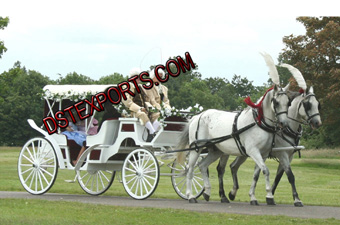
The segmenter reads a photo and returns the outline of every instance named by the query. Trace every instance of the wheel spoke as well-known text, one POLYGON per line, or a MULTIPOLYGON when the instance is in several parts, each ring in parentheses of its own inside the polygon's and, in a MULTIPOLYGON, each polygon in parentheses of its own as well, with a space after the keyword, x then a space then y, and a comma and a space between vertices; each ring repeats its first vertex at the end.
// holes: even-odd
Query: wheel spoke
MULTIPOLYGON (((125 183, 128 184, 134 180, 136 180, 138 178, 135 176, 130 180, 125 183)), ((134 183, 131 188, 132 189, 134 185, 134 183)), ((126 177, 126 176, 125 175, 125 177, 126 177)))
POLYGON ((37 193, 38 183, 38 174, 36 170, 35 172, 35 190, 37 193))
MULTIPOLYGON (((142 179, 151 187, 154 186, 146 179, 142 179)), ((147 189, 147 188, 146 187, 146 189, 147 189)))
POLYGON ((182 184, 181 188, 180 188, 180 192, 183 193, 184 189, 186 187, 186 182, 183 182, 183 181, 186 181, 186 179, 183 179, 177 186, 181 185, 182 184), (182 183, 183 183, 183 184, 182 183))
POLYGON ((40 173, 40 171, 38 171, 37 174, 38 174, 38 178, 41 188, 41 190, 45 189, 43 187, 42 179, 40 173))
POLYGON ((53 174, 52 174, 43 168, 41 168, 42 171, 52 177, 53 177, 53 174))
POLYGON ((39 163, 42 164, 50 164, 48 162, 55 159, 53 158, 55 157, 51 157, 39 163))
POLYGON ((135 194, 136 196, 139 189, 140 180, 139 179, 135 180, 137 181, 136 185, 137 184, 135 191, 135 194))
MULTIPOLYGON (((144 163, 143 164, 143 168, 148 164, 151 158, 152 157, 147 156, 148 158, 146 162, 144 163)), ((144 159, 146 157, 142 158, 144 159)), ((143 161, 144 161, 145 160, 143 160, 143 161)), ((151 163, 151 165, 152 165, 152 164, 151 163)), ((147 168, 146 167, 146 169, 147 169, 147 168)))
POLYGON ((27 176, 24 182, 25 182, 26 184, 27 180, 29 180, 29 178, 34 174, 34 170, 33 167, 31 173, 27 176))
POLYGON ((154 165, 155 162, 152 163, 146 168, 143 170, 145 171, 154 165))
POLYGON ((151 173, 156 172, 156 169, 152 169, 154 170, 149 170, 144 172, 144 174, 153 174, 151 173))
POLYGON ((198 176, 194 176, 193 179, 197 179, 198 180, 203 181, 203 178, 202 178, 198 176))
POLYGON ((33 168, 30 164, 31 167, 28 169, 22 172, 21 171, 21 175, 22 175, 34 169, 33 168))
POLYGON ((136 171, 137 171, 137 167, 129 160, 127 161, 131 164, 129 165, 133 165, 132 166, 135 170, 136 171))
POLYGON ((129 168, 124 168, 127 170, 135 174, 136 172, 137 171, 129 168))
POLYGON ((133 165, 136 170, 137 170, 137 169, 139 166, 139 161, 136 159, 134 153, 132 156, 135 163, 132 163, 129 159, 129 162, 133 165))
POLYGON ((199 192, 197 188, 198 185, 202 190, 202 185, 195 179, 194 178, 192 184, 195 189, 196 193, 198 193, 199 192))
POLYGON ((45 176, 41 171, 39 171, 41 176, 44 178, 45 182, 49 185, 49 182, 45 176))
POLYGON ((92 180, 91 185, 91 190, 94 190, 94 183, 96 179, 96 175, 91 175, 91 182, 92 180))
MULTIPOLYGON (((44 159, 52 150, 51 148, 49 151, 45 152, 43 157, 39 158, 41 159, 44 159)), ((45 162, 40 162, 43 163, 45 162)), ((52 158, 53 158, 53 157, 52 156, 52 158)))
POLYGON ((152 177, 148 175, 143 175, 146 177, 155 181, 157 179, 154 177, 152 177))
MULTIPOLYGON (((102 177, 103 176, 108 183, 110 181, 106 175, 101 171, 99 171, 99 175, 100 173, 102 177)), ((112 172, 107 171, 108 172, 112 177, 112 172)))
POLYGON ((34 194, 42 194, 49 190, 53 184, 56 178, 58 169, 58 165, 57 164, 58 160, 55 153, 54 149, 52 145, 49 141, 44 138, 37 137, 31 139, 25 144, 21 150, 19 157, 18 166, 18 173, 20 181, 23 186, 29 193, 34 194))
POLYGON ((140 187, 140 196, 143 196, 143 190, 142 179, 139 180, 140 185, 139 183, 140 187))
MULTIPOLYGON (((102 177, 103 177, 107 178, 102 174, 100 173, 101 171, 98 172, 98 178, 99 176, 100 183, 102 186, 102 188, 106 188, 105 187, 102 177)), ((99 191, 99 190, 100 189, 96 190, 99 191)))
POLYGON ((89 176, 85 184, 85 186, 87 186, 92 176, 93 175, 88 174, 89 176))
POLYGON ((24 157, 28 160, 33 163, 34 159, 34 158, 31 152, 27 146, 26 148, 27 152, 29 153, 30 157, 32 160, 30 160, 23 154, 24 157))

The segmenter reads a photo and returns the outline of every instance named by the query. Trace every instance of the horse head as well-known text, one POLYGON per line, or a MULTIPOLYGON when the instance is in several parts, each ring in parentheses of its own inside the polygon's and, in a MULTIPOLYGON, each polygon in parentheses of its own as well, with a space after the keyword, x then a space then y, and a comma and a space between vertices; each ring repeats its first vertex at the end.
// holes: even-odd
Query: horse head
POLYGON ((287 93, 290 84, 287 85, 287 86, 283 88, 276 85, 274 85, 273 92, 273 96, 271 102, 271 107, 272 109, 278 124, 280 127, 284 127, 288 126, 288 119, 287 115, 288 111, 288 107, 290 106, 291 102, 290 98, 289 98, 287 93))
POLYGON ((314 93, 313 87, 310 87, 306 92, 306 94, 304 94, 303 99, 300 104, 299 107, 299 113, 302 117, 302 118, 306 120, 311 127, 312 129, 316 129, 320 127, 322 123, 319 111, 321 108, 320 102, 316 99, 316 97, 314 93))

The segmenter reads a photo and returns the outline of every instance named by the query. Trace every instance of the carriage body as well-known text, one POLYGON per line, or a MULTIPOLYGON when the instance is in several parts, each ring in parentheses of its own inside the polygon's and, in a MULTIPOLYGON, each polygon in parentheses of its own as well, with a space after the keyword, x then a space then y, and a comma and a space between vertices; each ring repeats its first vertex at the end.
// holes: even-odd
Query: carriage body
MULTIPOLYGON (((175 147, 187 122, 185 119, 175 117, 166 119, 154 138, 151 142, 146 142, 147 131, 137 118, 128 118, 121 117, 106 119, 102 124, 97 134, 86 136, 86 149, 75 166, 71 162, 76 158, 80 148, 74 141, 68 140, 59 127, 56 133, 50 135, 43 127, 38 127, 34 121, 29 119, 30 126, 44 136, 31 139, 25 144, 19 156, 18 167, 19 179, 26 190, 32 194, 43 194, 51 188, 56 178, 58 169, 67 169, 76 171, 76 178, 85 192, 92 195, 98 195, 103 193, 112 185, 116 172, 120 172, 125 190, 132 197, 136 199, 144 199, 150 196, 155 190, 159 181, 160 173, 157 156, 164 156, 166 151, 175 147)), ((89 94, 93 95, 103 91, 113 85, 47 85, 43 90, 49 94, 44 97, 46 103, 44 116, 53 116, 57 110, 61 110, 75 101, 74 97, 85 96, 89 94)), ((185 194, 180 191, 184 189, 177 186, 178 179, 184 180, 186 176, 186 167, 173 162, 170 166, 171 171, 170 175, 176 192, 180 197, 185 198, 185 194)), ((88 131, 93 118, 95 114, 85 120, 85 130, 88 131)), ((198 190, 198 196, 203 193, 203 184, 198 190)))

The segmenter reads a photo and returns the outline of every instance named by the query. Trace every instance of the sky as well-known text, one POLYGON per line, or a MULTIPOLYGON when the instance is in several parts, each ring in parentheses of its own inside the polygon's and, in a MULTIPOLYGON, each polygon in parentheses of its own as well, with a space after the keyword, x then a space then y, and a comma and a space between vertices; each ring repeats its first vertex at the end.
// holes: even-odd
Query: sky
POLYGON ((306 34, 304 26, 295 20, 299 16, 339 16, 340 1, 325 0, 321 1, 273 1, 268 0, 218 1, 214 0, 204 1, 198 0, 194 1, 176 0, 168 1, 150 0, 139 1, 133 0, 121 1, 109 0, 83 1, 63 0, 56 1, 36 0, 8 0, 1 3, 0 12, 1 17, 9 17, 10 23, 4 30, 0 30, 0 40, 4 41, 8 51, 4 53, 0 61, 0 73, 7 71, 18 61, 29 70, 34 70, 54 80, 59 78, 59 74, 63 76, 73 72, 88 76, 95 80, 117 72, 127 76, 132 68, 139 67, 143 70, 148 70, 150 65, 165 64, 169 57, 178 56, 184 57, 185 52, 189 52, 203 78, 214 77, 223 77, 230 81, 235 74, 245 77, 256 85, 261 85, 269 80, 268 70, 259 52, 265 51, 271 55, 276 63, 279 54, 285 47, 282 41, 283 36, 306 34))

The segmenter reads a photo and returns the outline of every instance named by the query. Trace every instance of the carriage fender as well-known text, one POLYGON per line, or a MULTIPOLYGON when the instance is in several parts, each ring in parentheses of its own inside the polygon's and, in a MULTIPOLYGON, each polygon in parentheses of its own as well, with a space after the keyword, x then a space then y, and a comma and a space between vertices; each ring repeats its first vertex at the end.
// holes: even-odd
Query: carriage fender
POLYGON ((61 162, 63 162, 63 158, 61 150, 58 144, 51 135, 47 134, 49 133, 45 131, 37 126, 35 122, 31 119, 29 119, 27 120, 30 126, 35 130, 42 134, 52 145, 55 150, 55 152, 57 156, 60 169, 65 169, 65 164, 61 162))

